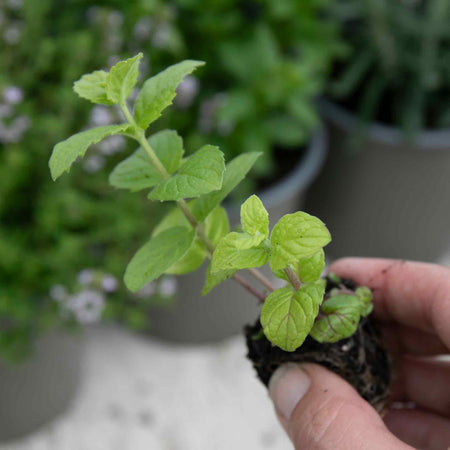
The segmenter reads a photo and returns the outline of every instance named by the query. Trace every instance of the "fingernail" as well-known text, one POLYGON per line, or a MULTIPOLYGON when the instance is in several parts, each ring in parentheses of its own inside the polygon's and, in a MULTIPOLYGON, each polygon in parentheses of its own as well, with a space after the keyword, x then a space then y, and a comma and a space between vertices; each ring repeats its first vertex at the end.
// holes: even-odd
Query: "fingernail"
POLYGON ((281 415, 284 419, 289 420, 294 409, 298 403, 304 396, 308 390, 310 385, 310 377, 302 370, 300 365, 292 363, 287 363, 277 369, 271 378, 269 385, 269 394, 279 415, 281 415))

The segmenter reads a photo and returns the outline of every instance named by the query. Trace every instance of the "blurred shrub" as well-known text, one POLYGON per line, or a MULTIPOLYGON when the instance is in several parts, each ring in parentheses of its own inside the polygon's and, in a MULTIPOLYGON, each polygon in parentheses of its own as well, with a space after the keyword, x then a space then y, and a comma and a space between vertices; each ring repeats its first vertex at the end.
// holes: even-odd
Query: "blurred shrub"
POLYGON ((163 301, 174 293, 173 280, 166 280, 159 286, 150 286, 135 299, 126 293, 121 282, 123 267, 164 210, 148 203, 145 198, 111 190, 105 176, 117 161, 117 154, 126 150, 127 144, 119 139, 108 140, 91 152, 87 160, 56 184, 51 183, 47 163, 53 144, 86 127, 105 125, 115 121, 114 113, 101 106, 90 106, 72 94, 72 83, 83 73, 110 66, 122 57, 142 51, 146 56, 142 72, 146 76, 184 58, 202 59, 208 63, 198 77, 188 77, 180 88, 175 104, 176 114, 168 114, 156 126, 178 128, 184 136, 191 152, 206 142, 220 145, 229 158, 243 151, 263 151, 265 155, 257 169, 257 176, 270 178, 277 158, 271 150, 277 146, 297 149, 305 143, 317 121, 311 102, 322 87, 332 57, 339 49, 334 26, 321 17, 328 0, 173 0, 113 0, 109 1, 69 0, 3 0, 0 7, 0 357, 15 358, 27 353, 35 335, 51 326, 75 326, 76 322, 89 323, 102 317, 122 319, 135 328, 146 324, 146 300, 163 301))
POLYGON ((448 106, 450 102, 450 2, 445 0, 337 0, 333 6, 333 16, 342 25, 343 39, 348 46, 347 58, 339 68, 331 91, 335 98, 358 110, 365 120, 377 120, 401 126, 409 134, 414 133, 423 128, 441 128, 450 126, 450 115, 448 106))

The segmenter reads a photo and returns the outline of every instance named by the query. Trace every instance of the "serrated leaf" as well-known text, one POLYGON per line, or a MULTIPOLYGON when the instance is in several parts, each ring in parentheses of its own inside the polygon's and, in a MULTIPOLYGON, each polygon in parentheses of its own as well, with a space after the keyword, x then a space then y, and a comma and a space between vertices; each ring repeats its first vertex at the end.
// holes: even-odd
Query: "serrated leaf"
MULTIPOLYGON (((111 173, 109 178, 110 184, 117 188, 128 189, 131 191, 137 191, 155 186, 164 179, 154 167, 149 157, 144 149, 141 147, 130 156, 117 165, 111 173)), ((151 136, 148 141, 163 165, 169 174, 173 174, 180 166, 184 151, 181 137, 174 130, 163 130, 151 136)))
POLYGON ((180 275, 190 273, 198 269, 203 263, 206 257, 207 253, 204 244, 198 240, 195 240, 184 256, 174 264, 167 269, 164 273, 172 275, 180 275))
POLYGON ((356 288, 355 295, 358 300, 360 304, 360 312, 361 316, 365 317, 369 315, 373 310, 372 297, 372 291, 368 288, 364 286, 356 288))
POLYGON ((300 279, 303 283, 307 283, 317 281, 320 277, 324 268, 325 264, 325 257, 323 249, 320 249, 319 251, 310 256, 301 259, 298 263, 298 275, 300 279))
POLYGON ((338 295, 323 302, 321 309, 321 317, 316 322, 311 330, 310 335, 318 342, 324 342, 333 343, 345 338, 350 337, 356 330, 359 322, 360 314, 360 305, 356 296, 346 295, 338 295))
POLYGON ((248 268, 259 267, 265 264, 268 258, 268 251, 262 244, 265 239, 264 235, 260 233, 252 236, 246 233, 231 232, 222 238, 218 243, 214 252, 212 260, 212 272, 215 273, 223 270, 236 269, 236 270, 248 268))
POLYGON ((212 192, 197 199, 193 205, 192 211, 199 222, 203 222, 213 209, 221 203, 226 197, 245 177, 261 154, 253 152, 239 155, 226 165, 225 171, 223 177, 222 188, 218 191, 212 192))
POLYGON ((219 284, 228 279, 232 277, 236 272, 236 270, 227 270, 221 271, 214 273, 211 272, 211 262, 208 266, 206 276, 205 284, 201 292, 202 295, 206 295, 215 287, 219 284))
POLYGON ((158 184, 149 195, 149 199, 164 201, 198 197, 204 194, 220 189, 222 185, 223 174, 225 167, 223 154, 216 146, 206 145, 192 155, 187 160, 173 177, 158 184))
POLYGON ((262 234, 267 238, 269 234, 269 218, 268 213, 260 199, 256 195, 252 195, 242 204, 240 213, 241 223, 243 230, 252 235, 256 234, 258 232, 262 234))
POLYGON ((136 292, 153 280, 159 277, 186 253, 193 243, 195 236, 195 232, 182 227, 175 227, 166 230, 155 236, 140 249, 134 256, 128 265, 125 274, 124 280, 126 285, 130 291, 136 292))
POLYGON ((120 125, 113 125, 90 129, 90 130, 78 133, 59 143, 54 148, 49 163, 52 179, 55 180, 62 175, 64 171, 68 171, 75 160, 79 157, 83 157, 86 152, 88 147, 99 142, 110 135, 122 133, 128 128, 128 124, 122 124, 120 125))
POLYGON ((262 307, 261 314, 261 323, 267 338, 275 345, 286 351, 294 351, 302 344, 314 325, 314 321, 317 316, 320 305, 323 299, 324 288, 322 283, 312 283, 303 285, 295 292, 289 287, 278 289, 272 292, 266 299, 262 307))
POLYGON ((141 128, 145 129, 154 121, 160 117, 163 110, 171 104, 176 94, 176 88, 183 78, 191 73, 198 67, 204 64, 202 61, 186 60, 171 66, 156 75, 145 82, 136 100, 134 114, 136 122, 141 128))
POLYGON ((125 101, 130 95, 138 80, 139 72, 139 64, 144 54, 140 53, 139 54, 124 61, 119 62, 111 68, 106 80, 106 93, 109 99, 110 99, 115 103, 119 103, 125 101))
POLYGON ((275 226, 271 235, 271 255, 269 259, 269 263, 273 271, 285 268, 289 265, 295 265, 299 260, 315 253, 331 241, 331 236, 325 225, 319 219, 304 212, 284 215, 275 226))
POLYGON ((108 73, 104 71, 96 71, 82 76, 79 80, 74 83, 73 89, 79 96, 92 102, 98 104, 111 105, 115 103, 115 102, 108 98, 106 91, 106 81, 108 73))

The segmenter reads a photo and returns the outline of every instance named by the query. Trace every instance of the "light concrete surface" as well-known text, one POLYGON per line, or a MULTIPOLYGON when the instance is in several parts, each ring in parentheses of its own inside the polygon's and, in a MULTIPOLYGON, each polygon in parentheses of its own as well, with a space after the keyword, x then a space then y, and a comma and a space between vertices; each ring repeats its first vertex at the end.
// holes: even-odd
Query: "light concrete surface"
POLYGON ((181 346, 169 345, 144 336, 134 335, 115 327, 96 327, 87 332, 87 350, 84 382, 76 402, 67 414, 49 426, 21 441, 0 445, 1 450, 239 450, 286 450, 292 447, 277 422, 266 390, 257 379, 249 361, 245 357, 246 350, 243 337, 239 335, 220 344, 200 346, 181 346))

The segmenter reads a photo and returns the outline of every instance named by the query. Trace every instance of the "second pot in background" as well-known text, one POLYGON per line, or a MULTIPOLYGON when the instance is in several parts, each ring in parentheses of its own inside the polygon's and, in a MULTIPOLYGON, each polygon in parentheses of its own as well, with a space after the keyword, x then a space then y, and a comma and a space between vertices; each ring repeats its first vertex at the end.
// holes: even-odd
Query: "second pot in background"
POLYGON ((356 116, 335 104, 322 100, 320 107, 329 129, 329 147, 328 158, 323 171, 312 186, 308 196, 306 211, 321 218, 327 225, 334 241, 326 248, 330 257, 355 256, 390 257, 426 261, 437 261, 450 247, 450 130, 421 132, 416 136, 413 143, 408 142, 400 129, 373 123, 364 129, 358 148, 353 148, 355 135, 361 131, 361 125, 356 116))

